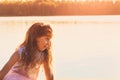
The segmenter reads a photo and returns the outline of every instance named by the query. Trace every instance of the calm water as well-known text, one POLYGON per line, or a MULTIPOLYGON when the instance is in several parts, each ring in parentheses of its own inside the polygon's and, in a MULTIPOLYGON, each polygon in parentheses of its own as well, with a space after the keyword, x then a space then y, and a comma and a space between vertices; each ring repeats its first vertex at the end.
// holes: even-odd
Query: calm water
MULTIPOLYGON (((51 16, 47 17, 0 17, 0 70, 8 60, 12 54, 15 50, 15 49, 24 39, 25 34, 28 28, 35 22, 45 22, 46 24, 50 24, 53 29, 54 33, 54 36, 52 41, 53 43, 53 50, 54 66, 55 80, 120 80, 120 29, 120 16, 54 16, 55 17, 51 16)), ((44 71, 43 73, 42 68, 40 72, 39 79, 37 80, 45 80, 44 71)))

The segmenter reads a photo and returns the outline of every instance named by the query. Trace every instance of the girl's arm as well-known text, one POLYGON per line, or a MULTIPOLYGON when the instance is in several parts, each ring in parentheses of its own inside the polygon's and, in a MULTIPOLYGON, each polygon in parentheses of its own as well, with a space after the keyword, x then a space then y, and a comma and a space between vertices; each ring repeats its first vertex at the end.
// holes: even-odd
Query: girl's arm
POLYGON ((54 80, 53 74, 50 66, 46 61, 43 61, 43 66, 46 78, 46 80, 54 80))
POLYGON ((9 60, 4 66, 0 72, 0 80, 2 80, 4 77, 15 63, 19 60, 20 56, 19 57, 18 51, 15 51, 12 56, 11 56, 9 60))

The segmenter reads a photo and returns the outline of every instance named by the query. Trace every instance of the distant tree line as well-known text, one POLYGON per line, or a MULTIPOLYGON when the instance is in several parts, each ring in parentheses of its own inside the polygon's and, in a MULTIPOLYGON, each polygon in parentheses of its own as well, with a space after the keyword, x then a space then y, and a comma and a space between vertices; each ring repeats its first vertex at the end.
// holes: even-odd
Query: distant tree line
POLYGON ((111 2, 113 1, 105 2, 63 2, 65 1, 61 2, 56 2, 51 0, 47 0, 39 1, 41 0, 37 0, 34 2, 29 1, 27 2, 21 2, 7 3, 3 2, 5 3, 0 3, 0 16, 48 16, 65 15, 119 15, 120 13, 120 2, 118 1, 116 1, 116 3, 111 2))

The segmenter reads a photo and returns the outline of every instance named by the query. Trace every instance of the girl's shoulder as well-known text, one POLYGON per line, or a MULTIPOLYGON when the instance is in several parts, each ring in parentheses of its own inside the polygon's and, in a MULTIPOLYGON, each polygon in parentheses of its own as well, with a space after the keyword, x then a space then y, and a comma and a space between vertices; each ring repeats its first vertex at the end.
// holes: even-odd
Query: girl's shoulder
POLYGON ((18 54, 21 54, 22 52, 25 48, 25 46, 22 46, 18 48, 18 54))

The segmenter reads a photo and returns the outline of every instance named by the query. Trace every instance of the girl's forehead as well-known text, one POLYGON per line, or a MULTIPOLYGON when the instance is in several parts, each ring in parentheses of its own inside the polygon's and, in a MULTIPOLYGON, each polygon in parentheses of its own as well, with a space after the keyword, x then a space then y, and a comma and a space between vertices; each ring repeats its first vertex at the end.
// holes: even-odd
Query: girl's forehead
POLYGON ((51 39, 51 37, 46 35, 47 36, 43 36, 36 38, 38 39, 42 39, 46 38, 51 39))
POLYGON ((52 34, 45 34, 47 35, 43 35, 43 37, 50 38, 52 38, 52 34))
POLYGON ((39 38, 49 38, 49 36, 42 36, 39 38))

